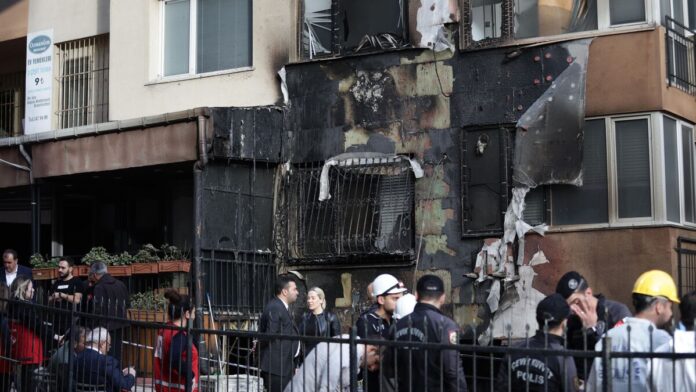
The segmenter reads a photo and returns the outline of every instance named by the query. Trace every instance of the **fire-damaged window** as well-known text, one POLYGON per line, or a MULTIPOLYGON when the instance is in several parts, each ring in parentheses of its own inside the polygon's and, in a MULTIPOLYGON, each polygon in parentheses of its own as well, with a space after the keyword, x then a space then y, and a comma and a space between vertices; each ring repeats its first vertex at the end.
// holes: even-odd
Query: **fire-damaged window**
POLYGON ((363 158, 335 161, 335 165, 303 164, 294 167, 287 173, 286 192, 288 258, 295 262, 365 260, 372 256, 397 260, 410 260, 414 253, 414 174, 409 160, 399 157, 387 158, 363 158))
POLYGON ((608 28, 647 21, 646 9, 653 0, 463 0, 464 4, 463 10, 468 10, 469 16, 462 25, 462 34, 464 47, 479 46, 507 40, 549 36, 608 28))
POLYGON ((392 49, 404 46, 407 42, 406 15, 406 0, 302 0, 300 50, 302 58, 311 59, 319 57, 348 54, 373 49, 392 49))

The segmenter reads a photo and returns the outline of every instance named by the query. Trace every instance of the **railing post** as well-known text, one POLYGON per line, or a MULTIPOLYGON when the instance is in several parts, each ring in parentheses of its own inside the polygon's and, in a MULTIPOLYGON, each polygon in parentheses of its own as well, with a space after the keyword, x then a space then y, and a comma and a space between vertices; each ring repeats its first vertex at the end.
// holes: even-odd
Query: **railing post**
POLYGON ((603 364, 602 385, 602 392, 611 392, 612 388, 612 383, 610 379, 612 374, 611 363, 611 337, 606 336, 603 343, 602 348, 602 360, 603 364))
MULTIPOLYGON (((186 371, 185 388, 186 392, 192 392, 193 384, 195 381, 194 372, 192 366, 193 366, 192 357, 193 338, 192 333, 192 322, 189 318, 186 323, 187 341, 186 362, 188 365, 186 371)), ((183 308, 182 310, 182 316, 183 314, 183 308)))
MULTIPOLYGON (((357 354, 357 327, 353 326, 351 329, 349 346, 350 358, 350 388, 351 392, 357 392, 357 375, 358 371, 357 354)), ((366 351, 364 355, 368 355, 366 351)))

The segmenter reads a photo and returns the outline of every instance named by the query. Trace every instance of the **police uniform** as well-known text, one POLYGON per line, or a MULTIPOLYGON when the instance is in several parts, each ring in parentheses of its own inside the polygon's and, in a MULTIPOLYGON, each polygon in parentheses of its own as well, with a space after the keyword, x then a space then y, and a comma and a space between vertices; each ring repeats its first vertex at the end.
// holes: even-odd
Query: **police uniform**
MULTIPOLYGON (((415 347, 401 347, 394 350, 388 351, 384 361, 389 367, 393 366, 393 376, 398 381, 398 391, 409 392, 435 391, 454 392, 467 391, 467 387, 460 354, 456 349, 447 350, 431 349, 426 349, 415 347)), ((401 342, 435 343, 456 345, 458 341, 460 328, 455 322, 443 314, 436 306, 423 302, 418 302, 411 314, 396 323, 392 333, 392 339, 401 342)), ((428 293, 435 293, 441 295, 444 291, 444 285, 441 279, 433 275, 425 275, 417 282, 417 291, 422 298, 428 293)))

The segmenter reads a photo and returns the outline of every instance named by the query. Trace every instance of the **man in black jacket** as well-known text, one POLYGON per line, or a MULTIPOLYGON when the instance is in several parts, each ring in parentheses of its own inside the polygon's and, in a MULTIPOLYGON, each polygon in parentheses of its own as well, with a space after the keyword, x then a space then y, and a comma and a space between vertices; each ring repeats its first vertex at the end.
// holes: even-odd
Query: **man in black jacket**
MULTIPOLYGON (((555 355, 531 354, 518 353, 512 355, 503 362, 495 383, 495 390, 499 392, 511 391, 518 392, 567 392, 579 390, 579 383, 576 376, 576 367, 572 358, 555 355)), ((536 310, 536 318, 539 328, 534 336, 526 341, 517 343, 514 347, 521 347, 535 349, 564 350, 563 341, 563 333, 567 320, 571 313, 570 308, 561 295, 553 294, 540 301, 536 310)))
MULTIPOLYGON (((278 339, 263 339, 259 342, 260 352, 260 367, 266 388, 270 392, 282 392, 292 378, 294 371, 294 358, 300 354, 300 345, 298 340, 278 339)), ((289 306, 297 300, 298 292, 295 281, 289 275, 282 275, 277 278, 275 285, 275 291, 276 297, 269 302, 265 307, 259 323, 259 332, 264 333, 282 335, 290 337, 299 335, 289 311, 289 306)))
MULTIPOLYGON (((628 307, 621 303, 607 299, 601 294, 595 296, 587 280, 579 272, 571 271, 562 276, 557 285, 556 292, 564 298, 570 307, 572 313, 568 321, 567 337, 568 341, 568 349, 577 350, 592 351, 602 335, 622 322, 624 318, 633 316, 628 307)), ((588 358, 576 358, 576 364, 579 378, 585 380, 590 371, 592 364, 592 360, 588 358)))
POLYGON ((124 328, 128 326, 127 321, 119 321, 99 318, 98 316, 115 317, 122 319, 126 319, 126 310, 128 306, 129 296, 128 290, 124 283, 108 274, 107 266, 102 262, 96 262, 90 266, 88 278, 92 287, 88 296, 88 310, 97 317, 87 321, 95 328, 100 326, 107 329, 113 338, 113 344, 109 353, 113 358, 120 359, 122 346, 124 328))
MULTIPOLYGON (((425 349, 417 347, 404 347, 387 351, 384 361, 385 366, 394 368, 387 370, 387 376, 397 379, 398 391, 409 392, 433 391, 454 392, 467 392, 467 387, 460 354, 456 349, 425 349)), ((432 343, 447 345, 458 345, 460 327, 439 310, 445 302, 445 289, 442 279, 434 275, 425 275, 417 281, 416 292, 418 301, 412 313, 398 321, 393 329, 392 339, 401 342, 432 343)))

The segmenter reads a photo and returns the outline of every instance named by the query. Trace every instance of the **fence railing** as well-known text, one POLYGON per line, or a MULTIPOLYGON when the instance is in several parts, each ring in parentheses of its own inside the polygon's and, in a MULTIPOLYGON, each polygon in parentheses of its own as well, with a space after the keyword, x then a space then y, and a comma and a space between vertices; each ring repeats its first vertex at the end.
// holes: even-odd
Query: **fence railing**
POLYGON ((669 86, 674 86, 692 95, 696 95, 696 60, 695 39, 696 33, 686 26, 667 16, 665 17, 665 26, 667 31, 666 36, 667 77, 669 86))
MULTIPOLYGON (((298 336, 297 332, 285 333, 261 333, 241 324, 215 324, 204 313, 201 328, 195 328, 193 321, 182 324, 171 323, 165 315, 153 321, 142 314, 126 311, 126 304, 95 303, 87 308, 73 306, 68 308, 19 300, 0 300, 2 315, 0 327, 0 387, 7 391, 12 383, 17 391, 111 391, 116 390, 157 391, 382 391, 541 391, 601 390, 669 390, 689 383, 696 367, 695 341, 692 334, 689 346, 660 351, 654 340, 644 352, 613 351, 616 345, 604 344, 600 350, 567 350, 565 337, 530 331, 528 338, 515 340, 490 336, 498 344, 485 346, 464 340, 465 333, 440 330, 434 325, 419 325, 414 321, 401 322, 390 331, 393 340, 357 337, 363 334, 354 327, 343 329, 350 332, 338 337, 298 336), (404 340, 402 330, 406 329, 425 331, 404 340), (583 365, 589 369, 588 373, 577 372, 583 365)), ((266 321, 278 331, 298 331, 280 321, 288 316, 270 314, 266 321)), ((646 326, 645 332, 638 327, 629 330, 636 342, 659 333, 653 326, 646 326)))

